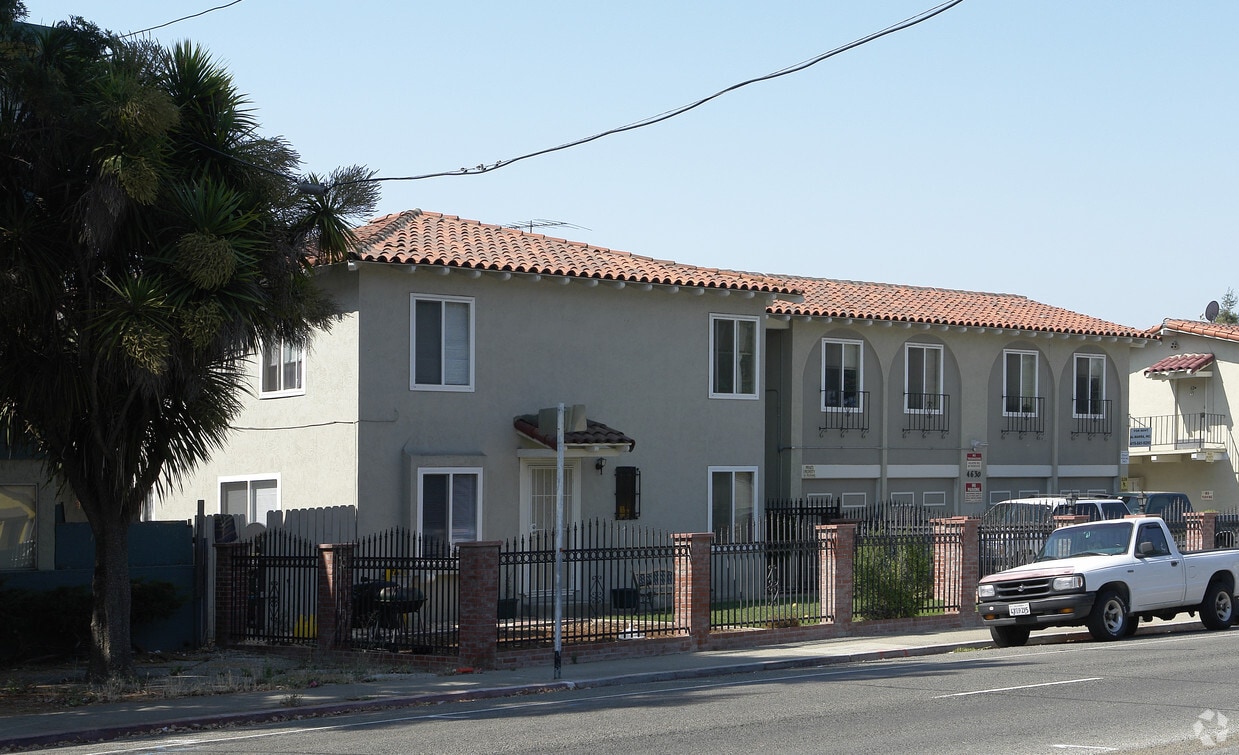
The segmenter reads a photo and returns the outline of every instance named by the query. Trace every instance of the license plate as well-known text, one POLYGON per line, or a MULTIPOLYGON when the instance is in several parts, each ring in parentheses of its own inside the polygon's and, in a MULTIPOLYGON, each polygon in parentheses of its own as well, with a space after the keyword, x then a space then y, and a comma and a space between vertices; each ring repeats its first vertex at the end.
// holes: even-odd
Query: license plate
POLYGON ((1030 607, 1029 603, 1026 602, 1022 603, 1018 603, 1010 604, 1009 609, 1009 616, 1026 616, 1030 615, 1030 607))

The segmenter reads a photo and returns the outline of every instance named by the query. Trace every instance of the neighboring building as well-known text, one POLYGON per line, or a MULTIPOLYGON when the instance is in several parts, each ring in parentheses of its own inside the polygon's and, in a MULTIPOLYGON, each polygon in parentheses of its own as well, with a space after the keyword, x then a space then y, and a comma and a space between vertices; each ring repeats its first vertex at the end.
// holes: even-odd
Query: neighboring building
POLYGON ((1131 368, 1131 416, 1129 486, 1131 490, 1161 490, 1187 493, 1197 509, 1232 511, 1239 509, 1239 453, 1236 448, 1232 402, 1239 403, 1239 325, 1168 319, 1150 331, 1159 340, 1133 358, 1131 368))
POLYGON ((769 417, 766 465, 768 495, 813 498, 840 504, 845 510, 879 501, 940 507, 944 513, 979 515, 986 505, 1008 498, 1064 493, 1099 493, 1116 491, 1122 474, 1120 453, 1126 448, 1127 382, 1130 354, 1150 342, 1148 333, 1010 295, 787 276, 786 283, 804 293, 803 303, 776 302, 769 310, 766 361, 769 417))

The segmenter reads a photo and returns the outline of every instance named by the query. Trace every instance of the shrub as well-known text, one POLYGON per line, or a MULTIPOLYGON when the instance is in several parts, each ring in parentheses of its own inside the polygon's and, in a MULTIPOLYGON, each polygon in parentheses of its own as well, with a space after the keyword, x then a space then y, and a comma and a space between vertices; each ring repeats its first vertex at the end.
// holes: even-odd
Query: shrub
POLYGON ((854 571, 854 603, 856 616, 868 619, 905 618, 915 616, 925 610, 932 594, 932 557, 928 543, 892 540, 858 545, 855 556, 854 571))

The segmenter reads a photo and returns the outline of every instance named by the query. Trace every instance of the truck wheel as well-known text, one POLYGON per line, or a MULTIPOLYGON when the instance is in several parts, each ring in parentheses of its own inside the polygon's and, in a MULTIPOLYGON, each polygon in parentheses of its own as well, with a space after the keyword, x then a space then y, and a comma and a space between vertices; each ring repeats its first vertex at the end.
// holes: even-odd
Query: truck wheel
POLYGON ((1125 638, 1130 637, 1136 634, 1140 621, 1140 617, 1133 615, 1129 615, 1127 618, 1127 625, 1122 636, 1125 638))
POLYGON ((996 647, 1015 647, 1025 645, 1030 635, 1030 629, 1025 627, 1011 626, 995 626, 990 628, 991 636, 996 647))
POLYGON ((1230 627, 1234 620, 1234 599, 1228 586, 1223 581, 1215 580, 1209 584, 1199 610, 1202 624, 1209 630, 1221 630, 1230 627))
POLYGON ((1099 594, 1087 621, 1087 626, 1090 633, 1096 640, 1109 641, 1120 639, 1126 635, 1130 619, 1127 614, 1127 607, 1123 598, 1118 592, 1112 589, 1106 589, 1099 594))

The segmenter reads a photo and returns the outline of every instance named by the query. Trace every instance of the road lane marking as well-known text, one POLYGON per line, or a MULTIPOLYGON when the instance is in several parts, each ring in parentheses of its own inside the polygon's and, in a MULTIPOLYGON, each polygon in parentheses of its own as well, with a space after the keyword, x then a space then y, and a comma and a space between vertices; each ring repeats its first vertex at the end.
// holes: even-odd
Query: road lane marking
POLYGON ((1102 680, 1102 676, 1076 679, 1016 686, 1001 688, 996 688, 955 693, 935 696, 934 699, 938 699, 1004 692, 1035 688, 1079 683, 1102 680))

